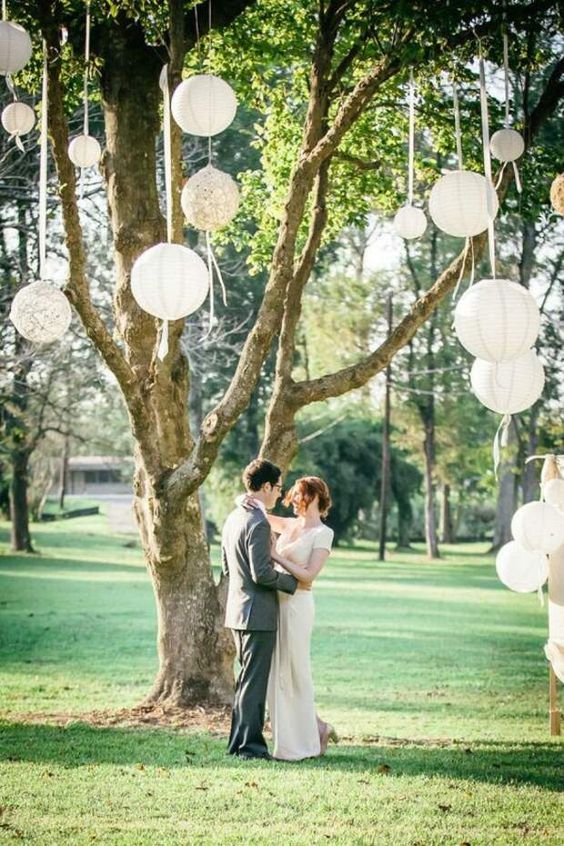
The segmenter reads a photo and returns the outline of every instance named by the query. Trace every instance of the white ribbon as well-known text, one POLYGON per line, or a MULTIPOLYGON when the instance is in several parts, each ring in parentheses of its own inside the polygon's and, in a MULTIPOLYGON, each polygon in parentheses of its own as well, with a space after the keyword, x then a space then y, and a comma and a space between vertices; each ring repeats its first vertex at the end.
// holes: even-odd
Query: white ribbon
POLYGON ((509 71, 508 48, 508 37, 505 30, 503 33, 503 49, 504 71, 505 104, 505 119, 504 124, 505 128, 509 128, 510 119, 509 100, 509 71))
POLYGON ((169 348, 168 344, 169 332, 168 333, 169 325, 168 320, 164 320, 162 324, 161 337, 157 353, 157 357, 158 357, 160 361, 163 361, 167 354, 169 348))
POLYGON ((463 169, 462 140, 460 118, 460 110, 457 89, 455 80, 453 78, 453 102, 455 125, 455 137, 459 171, 463 169))
POLYGON ((498 479, 498 471, 501 455, 501 447, 507 447, 508 439, 509 427, 511 423, 511 415, 507 413, 503 415, 503 416, 495 436, 493 444, 493 450, 494 472, 496 480, 498 479))
MULTIPOLYGON (((168 65, 164 66, 162 74, 163 108, 163 136, 165 180, 165 203, 167 238, 168 244, 172 243, 173 235, 172 198, 172 163, 171 130, 170 95, 168 65)), ((164 320, 162 324, 161 337, 157 353, 158 360, 163 361, 168 353, 169 327, 168 321, 164 320)))
POLYGON ((48 137, 48 70, 47 45, 44 40, 43 46, 44 54, 43 67, 40 148, 39 189, 39 278, 43 281, 46 277, 46 229, 47 207, 47 163, 48 149, 47 145, 48 137))
POLYGON ((2 20, 6 21, 7 17, 7 5, 6 0, 2 0, 2 20))
POLYGON ((408 151, 408 205, 413 206, 414 184, 414 141, 415 119, 415 88, 413 75, 413 71, 410 69, 409 96, 409 128, 408 151))
POLYGON ((86 7, 85 40, 85 58, 83 91, 84 125, 83 129, 84 135, 89 135, 89 116, 88 93, 89 64, 90 48, 90 2, 87 0, 86 7))
MULTIPOLYGON (((484 62, 480 44, 479 56, 480 94, 481 112, 484 171, 488 186, 495 190, 492 179, 491 159, 489 141, 489 122, 487 98, 484 62)), ((487 190, 486 200, 489 220, 488 227, 488 241, 489 255, 492 277, 496 279, 495 254, 495 241, 493 219, 494 221, 494 212, 490 190, 487 190)))

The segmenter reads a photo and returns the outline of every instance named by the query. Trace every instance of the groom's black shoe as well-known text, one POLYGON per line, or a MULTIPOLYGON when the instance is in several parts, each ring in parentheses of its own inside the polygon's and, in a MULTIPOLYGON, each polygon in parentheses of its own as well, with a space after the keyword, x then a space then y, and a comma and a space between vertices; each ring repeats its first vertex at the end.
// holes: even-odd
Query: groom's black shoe
POLYGON ((268 753, 265 753, 258 755, 251 754, 243 752, 237 755, 240 759, 247 760, 265 760, 269 761, 274 760, 272 756, 268 753))

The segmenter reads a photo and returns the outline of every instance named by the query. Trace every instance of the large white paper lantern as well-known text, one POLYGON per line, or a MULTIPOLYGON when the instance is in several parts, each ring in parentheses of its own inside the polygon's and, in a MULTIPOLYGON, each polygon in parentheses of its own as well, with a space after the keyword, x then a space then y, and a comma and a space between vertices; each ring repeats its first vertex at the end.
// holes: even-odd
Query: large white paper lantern
POLYGON ((564 479, 554 478, 542 483, 542 491, 545 501, 553 507, 559 510, 564 510, 564 479))
POLYGON ((177 320, 197 310, 205 300, 209 287, 208 269, 202 259, 193 251, 182 245, 176 244, 160 243, 148 249, 140 255, 132 267, 131 276, 131 287, 134 298, 142 309, 154 316, 164 320, 177 320))
POLYGON ((499 206, 496 192, 492 184, 483 175, 470 171, 460 170, 447 173, 434 184, 429 199, 429 212, 436 226, 447 234, 458 237, 473 237, 484 231, 490 222, 497 214, 499 206))
POLYGON ((32 43, 29 34, 19 24, 9 21, 0 21, 0 74, 4 75, 11 74, 15 74, 25 66, 31 57, 32 53, 32 43))
POLYGON ((68 150, 68 154, 71 161, 76 167, 85 168, 90 167, 98 163, 101 157, 101 148, 97 139, 89 135, 81 134, 72 139, 69 144, 68 150))
POLYGON ((560 215, 564 215, 564 173, 556 176, 551 185, 550 194, 550 198, 553 209, 560 215))
POLYGON ((524 139, 517 131, 509 128, 505 128, 495 132, 490 139, 490 147, 491 153, 496 160, 503 162, 511 162, 516 160, 523 154, 525 147, 524 139))
POLYGON ((208 137, 216 135, 228 127, 234 119, 237 107, 236 95, 230 85, 220 78, 209 74, 193 75, 178 85, 173 94, 171 101, 171 110, 175 120, 182 130, 192 135, 208 137))
POLYGON ((393 224, 397 233, 403 238, 409 240, 418 238, 424 234, 427 226, 427 220, 424 212, 420 209, 410 205, 406 205, 398 210, 394 218, 393 224))
POLYGON ((529 502, 518 509, 512 518, 511 529, 514 539, 525 549, 536 552, 540 552, 548 555, 554 553, 564 542, 564 516, 551 505, 545 502, 529 502))
POLYGON ((454 314, 454 328, 460 343, 475 357, 492 362, 497 362, 516 358, 526 353, 532 346, 537 338, 540 326, 540 311, 533 297, 525 287, 512 281, 503 279, 485 279, 480 281, 465 292, 457 304, 454 314))
POLYGON ((496 557, 496 571, 501 582, 512 590, 521 593, 527 593, 537 591, 546 581, 548 577, 548 562, 544 554, 525 550, 517 541, 512 541, 502 546, 496 557))
POLYGON ((28 340, 38 345, 49 344, 59 339, 67 330, 71 322, 72 314, 68 300, 63 292, 48 282, 38 281, 22 287, 13 300, 10 313, 10 319, 19 333, 28 340))
POLYGON ((236 214, 239 206, 239 190, 237 185, 230 175, 217 169, 211 165, 207 165, 188 179, 182 191, 181 198, 181 203, 183 211, 188 223, 197 229, 211 231, 219 229, 229 224, 236 214))
POLYGON ((541 396, 544 385, 544 368, 532 349, 524 355, 510 361, 492 362, 476 359, 471 369, 471 383, 473 391, 481 403, 491 410, 501 414, 516 414, 530 407, 541 396))
POLYGON ((28 133, 32 130, 35 124, 35 113, 31 107, 19 101, 7 105, 3 110, 1 116, 1 121, 4 128, 12 137, 19 137, 28 133))

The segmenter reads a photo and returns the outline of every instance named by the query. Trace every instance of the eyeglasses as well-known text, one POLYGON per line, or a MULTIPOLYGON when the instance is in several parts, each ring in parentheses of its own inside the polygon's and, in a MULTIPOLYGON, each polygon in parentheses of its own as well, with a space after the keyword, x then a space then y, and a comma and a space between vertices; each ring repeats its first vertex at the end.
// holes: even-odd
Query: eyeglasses
POLYGON ((278 488, 281 492, 282 490, 282 485, 280 484, 275 484, 271 487, 276 488, 278 488))

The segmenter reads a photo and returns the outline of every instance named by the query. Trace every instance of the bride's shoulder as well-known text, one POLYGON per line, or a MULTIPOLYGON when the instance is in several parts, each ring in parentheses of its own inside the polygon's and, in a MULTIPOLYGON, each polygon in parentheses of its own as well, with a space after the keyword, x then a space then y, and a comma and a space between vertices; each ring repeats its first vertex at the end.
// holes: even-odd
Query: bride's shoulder
POLYGON ((314 540, 314 548, 325 548, 330 550, 332 546, 334 535, 334 531, 328 526, 324 524, 318 527, 314 540))

